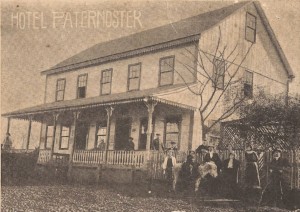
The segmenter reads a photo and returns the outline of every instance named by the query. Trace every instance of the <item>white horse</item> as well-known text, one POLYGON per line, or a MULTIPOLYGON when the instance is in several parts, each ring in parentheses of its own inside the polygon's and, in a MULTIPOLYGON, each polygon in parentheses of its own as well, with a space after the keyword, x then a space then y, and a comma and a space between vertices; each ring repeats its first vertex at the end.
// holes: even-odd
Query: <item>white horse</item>
MULTIPOLYGON (((213 162, 208 162, 198 166, 198 176, 196 180, 195 181, 195 191, 196 193, 199 189, 199 186, 201 182, 202 179, 208 174, 215 178, 218 176, 217 167, 215 163, 213 162)), ((182 163, 179 163, 175 165, 174 170, 174 171, 173 190, 176 191, 176 185, 178 181, 179 177, 180 170, 182 169, 182 163)))

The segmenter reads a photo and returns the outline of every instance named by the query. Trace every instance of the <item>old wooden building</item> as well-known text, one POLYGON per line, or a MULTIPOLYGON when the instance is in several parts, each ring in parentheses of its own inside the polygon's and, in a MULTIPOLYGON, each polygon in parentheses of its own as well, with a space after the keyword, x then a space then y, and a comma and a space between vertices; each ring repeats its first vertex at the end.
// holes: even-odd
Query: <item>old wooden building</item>
MULTIPOLYGON (((98 44, 42 72, 46 76, 45 95, 45 100, 44 104, 7 113, 2 116, 12 119, 18 118, 42 123, 40 142, 40 164, 46 163, 54 158, 64 158, 73 165, 80 164, 96 165, 101 163, 114 164, 123 164, 141 166, 145 163, 145 156, 152 140, 156 134, 160 134, 162 143, 168 148, 171 141, 175 142, 180 151, 184 151, 194 149, 202 143, 200 119, 198 110, 200 102, 209 101, 193 94, 190 89, 197 88, 202 78, 201 67, 197 62, 199 58, 199 51, 213 55, 217 45, 231 49, 235 49, 237 59, 241 61, 243 56, 247 54, 242 64, 226 61, 234 66, 240 66, 238 75, 244 79, 241 86, 234 88, 239 89, 250 98, 258 92, 259 87, 272 94, 287 92, 288 81, 293 78, 293 73, 281 48, 259 3, 255 2, 241 2, 166 25, 144 31, 114 40, 98 44), (129 137, 133 138, 135 151, 123 151, 129 137), (103 140, 107 151, 94 150, 103 140)), ((221 91, 226 77, 225 76, 217 83, 221 91)), ((221 107, 214 111, 213 118, 223 111, 221 107)))

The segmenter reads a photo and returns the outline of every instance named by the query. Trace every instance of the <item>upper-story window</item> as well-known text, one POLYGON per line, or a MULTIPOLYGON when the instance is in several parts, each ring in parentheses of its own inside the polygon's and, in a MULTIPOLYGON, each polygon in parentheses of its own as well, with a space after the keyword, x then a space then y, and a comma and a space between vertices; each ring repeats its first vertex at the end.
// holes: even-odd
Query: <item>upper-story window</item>
POLYGON ((82 74, 84 75, 79 75, 78 78, 77 94, 77 98, 84 98, 86 97, 87 81, 87 76, 89 75, 85 74, 82 74))
POLYGON ((175 56, 168 56, 170 57, 165 57, 160 59, 160 73, 159 82, 159 86, 168 85, 169 85, 173 84, 174 78, 174 66, 175 56))
POLYGON ((105 69, 107 70, 103 70, 101 74, 101 95, 103 95, 110 94, 111 92, 112 75, 112 69, 105 69))
POLYGON ((224 83, 225 71, 226 67, 225 66, 225 62, 224 60, 216 59, 214 60, 213 73, 212 77, 213 85, 213 86, 219 89, 224 89, 224 83))
POLYGON ((53 138, 54 126, 48 125, 46 130, 47 130, 46 134, 45 149, 50 149, 52 148, 53 138))
POLYGON ((246 70, 244 73, 244 96, 247 97, 252 98, 253 96, 253 73, 246 70))
POLYGON ((140 82, 141 68, 141 63, 136 63, 138 64, 133 64, 128 66, 128 91, 135 90, 139 90, 140 86, 140 82))
POLYGON ((255 42, 256 38, 256 16, 253 15, 249 13, 246 13, 246 22, 245 35, 245 39, 253 43, 255 42))
POLYGON ((59 79, 57 80, 56 89, 56 101, 60 101, 64 100, 65 84, 66 80, 64 79, 59 79))

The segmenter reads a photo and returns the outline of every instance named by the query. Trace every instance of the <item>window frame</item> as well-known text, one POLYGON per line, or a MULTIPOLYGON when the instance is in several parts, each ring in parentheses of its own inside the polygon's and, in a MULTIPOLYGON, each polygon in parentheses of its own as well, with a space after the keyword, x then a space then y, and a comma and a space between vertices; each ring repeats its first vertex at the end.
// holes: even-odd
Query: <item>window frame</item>
POLYGON ((175 134, 175 133, 174 132, 168 133, 167 132, 167 123, 175 123, 177 122, 172 122, 170 121, 174 120, 178 122, 178 133, 177 132, 176 134, 178 134, 178 140, 177 146, 178 150, 180 150, 181 138, 182 122, 182 116, 168 116, 165 118, 164 125, 164 138, 163 142, 165 147, 167 148, 167 134, 175 134))
POLYGON ((111 93, 112 84, 113 72, 113 68, 107 68, 109 69, 105 69, 101 71, 100 86, 100 96, 106 95, 110 95, 111 93), (110 83, 109 81, 110 85, 110 88, 109 93, 104 93, 106 94, 101 93, 103 92, 103 84, 108 84, 107 82, 105 83, 102 82, 103 78, 103 76, 104 72, 108 72, 109 71, 111 72, 110 83))
MULTIPOLYGON (((226 67, 226 63, 224 59, 215 58, 213 62, 213 73, 212 77, 213 83, 213 87, 215 87, 215 88, 220 90, 224 90, 225 86, 225 77, 226 67), (222 75, 219 76, 218 79, 215 79, 217 75, 218 75, 220 74, 215 74, 220 71, 216 70, 218 71, 214 71, 217 69, 216 64, 217 60, 218 61, 221 63, 219 64, 224 63, 224 71, 222 75), (219 87, 219 82, 218 82, 220 78, 220 76, 223 78, 221 78, 222 80, 222 87, 219 87)), ((221 68, 221 67, 222 66, 218 67, 221 68)))
MULTIPOLYGON (((96 149, 98 146, 99 141, 98 140, 98 135, 99 137, 98 133, 99 127, 105 125, 106 130, 105 139, 104 141, 106 145, 107 133, 108 135, 107 129, 108 131, 107 126, 107 121, 105 120, 101 121, 98 121, 96 124, 95 140, 95 141, 94 145, 96 149)), ((105 127, 100 127, 103 128, 105 127)), ((104 135, 99 135, 102 136, 104 135)))
POLYGON ((52 147, 53 138, 54 126, 52 125, 46 125, 46 133, 45 140, 44 149, 51 149, 52 147), (50 136, 48 136, 48 127, 53 127, 52 135, 50 136), (51 138, 50 145, 51 143, 51 147, 47 147, 48 142, 48 138, 51 138))
POLYGON ((129 64, 128 67, 128 71, 127 86, 127 91, 133 91, 140 90, 141 74, 142 64, 140 61, 139 63, 129 64), (130 89, 130 81, 131 79, 135 79, 138 77, 132 78, 130 78, 130 70, 131 70, 130 68, 134 66, 139 66, 139 71, 138 88, 136 89, 130 89))
POLYGON ((66 78, 58 78, 56 84, 56 89, 55 100, 56 102, 61 101, 65 100, 64 99, 65 90, 66 84, 66 78), (62 90, 58 90, 58 87, 59 81, 64 81, 64 85, 62 90), (60 100, 57 99, 58 95, 58 91, 59 92, 62 91, 63 95, 62 94, 62 99, 60 100))
POLYGON ((249 99, 253 98, 253 83, 254 73, 248 70, 245 70, 243 78, 243 93, 244 97, 251 98, 249 99), (245 85, 250 85, 251 87, 251 95, 245 95, 245 85), (246 81, 246 73, 252 74, 251 75, 251 84, 246 81))
POLYGON ((254 43, 256 42, 256 38, 257 24, 257 17, 251 13, 250 12, 246 12, 245 27, 245 40, 250 41, 248 42, 254 43), (255 27, 253 28, 252 26, 248 26, 248 16, 250 16, 254 17, 255 21, 255 27), (253 41, 249 39, 248 40, 247 33, 248 29, 251 30, 253 30, 254 36, 253 35, 254 39, 253 41))
POLYGON ((68 126, 61 125, 60 130, 60 139, 59 146, 59 150, 68 150, 70 146, 70 140, 71 128, 72 127, 68 126), (62 148, 61 146, 62 142, 62 138, 64 137, 68 137, 68 147, 66 148, 62 148), (69 129, 69 133, 68 136, 62 136, 62 132, 64 126, 65 127, 69 129))
POLYGON ((158 83, 159 87, 162 86, 166 86, 175 84, 174 83, 174 79, 175 63, 175 55, 170 55, 172 56, 168 56, 160 58, 159 63, 159 81, 158 83), (162 68, 161 70, 162 67, 161 64, 162 66, 162 61, 166 59, 173 59, 173 67, 171 71, 168 71, 162 72, 162 68), (172 79, 170 84, 161 84, 161 75, 162 73, 166 73, 167 72, 172 72, 172 79))
POLYGON ((88 74, 86 73, 84 74, 82 74, 78 75, 77 80, 77 95, 76 93, 77 99, 81 99, 86 98, 87 94, 87 88, 88 74), (85 84, 84 88, 85 86, 85 96, 83 97, 79 97, 79 87, 80 89, 79 85, 79 81, 80 77, 83 77, 81 76, 86 76, 85 84))

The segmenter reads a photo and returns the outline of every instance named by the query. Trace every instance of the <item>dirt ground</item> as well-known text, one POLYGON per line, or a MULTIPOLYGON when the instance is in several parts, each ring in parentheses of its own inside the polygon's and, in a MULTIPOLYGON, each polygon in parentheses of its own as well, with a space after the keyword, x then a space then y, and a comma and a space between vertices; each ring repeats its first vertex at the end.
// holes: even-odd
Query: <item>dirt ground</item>
MULTIPOLYGON (((1 207, 1 211, 202 211, 257 211, 254 206, 247 206, 240 202, 235 201, 223 200, 216 201, 213 199, 205 198, 203 199, 188 193, 168 193, 161 184, 154 186, 150 195, 144 186, 137 185, 125 185, 109 184, 97 185, 66 185, 50 184, 48 185, 7 186, 2 186, 1 191, 2 198, 1 207)), ((284 211, 276 208, 262 208, 261 207, 258 211, 284 211)))

